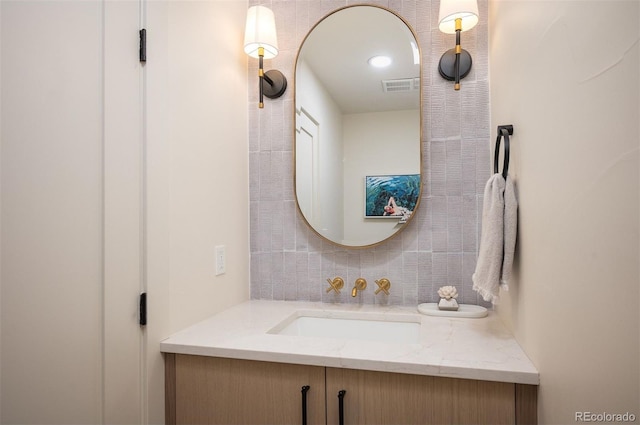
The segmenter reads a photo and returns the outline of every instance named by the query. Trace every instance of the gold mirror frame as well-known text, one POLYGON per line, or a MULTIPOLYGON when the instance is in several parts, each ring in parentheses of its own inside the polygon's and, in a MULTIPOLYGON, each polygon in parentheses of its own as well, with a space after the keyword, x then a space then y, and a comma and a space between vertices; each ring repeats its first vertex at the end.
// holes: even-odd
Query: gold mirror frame
POLYGON ((423 133, 423 111, 422 88, 423 74, 422 65, 422 54, 417 35, 409 23, 397 13, 392 10, 381 6, 365 4, 351 5, 334 10, 319 20, 309 31, 301 43, 296 55, 294 71, 293 98, 294 98, 293 119, 294 124, 293 133, 293 184, 297 210, 309 228, 322 239, 331 243, 339 247, 351 249, 364 249, 378 246, 395 237, 403 231, 418 212, 421 201, 424 186, 423 159, 423 149, 422 145, 423 133), (389 235, 374 242, 357 245, 340 243, 324 235, 311 224, 303 212, 299 202, 297 172, 297 142, 298 90, 298 67, 301 53, 306 42, 317 27, 328 18, 342 11, 360 7, 367 7, 379 9, 389 13, 397 18, 406 26, 413 38, 420 57, 419 72, 420 86, 418 90, 419 114, 419 134, 418 141, 420 187, 417 201, 413 210, 406 222, 396 225, 397 229, 391 232, 389 235))

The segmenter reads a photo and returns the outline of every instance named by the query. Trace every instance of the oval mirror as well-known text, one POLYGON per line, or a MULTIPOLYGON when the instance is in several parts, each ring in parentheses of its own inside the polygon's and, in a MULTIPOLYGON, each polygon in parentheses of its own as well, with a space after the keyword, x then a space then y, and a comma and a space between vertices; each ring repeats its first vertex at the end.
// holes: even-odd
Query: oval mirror
POLYGON ((309 225, 317 234, 338 245, 349 247, 367 247, 383 241, 398 233, 414 215, 420 199, 421 186, 421 141, 420 51, 412 29, 399 16, 381 7, 359 5, 337 10, 320 21, 305 38, 298 53, 295 71, 295 132, 294 143, 295 163, 294 182, 298 208, 309 225))

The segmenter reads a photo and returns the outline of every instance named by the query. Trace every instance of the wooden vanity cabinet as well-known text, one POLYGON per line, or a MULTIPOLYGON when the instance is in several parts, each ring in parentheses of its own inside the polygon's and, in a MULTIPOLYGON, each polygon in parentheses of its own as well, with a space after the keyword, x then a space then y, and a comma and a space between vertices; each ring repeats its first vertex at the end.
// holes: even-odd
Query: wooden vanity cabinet
POLYGON ((339 425, 339 405, 338 392, 345 389, 343 411, 345 425, 421 424, 536 424, 537 386, 528 385, 347 369, 183 355, 165 354, 166 375, 167 424, 302 424, 302 405, 301 386, 309 385, 310 389, 307 393, 307 424, 339 425))

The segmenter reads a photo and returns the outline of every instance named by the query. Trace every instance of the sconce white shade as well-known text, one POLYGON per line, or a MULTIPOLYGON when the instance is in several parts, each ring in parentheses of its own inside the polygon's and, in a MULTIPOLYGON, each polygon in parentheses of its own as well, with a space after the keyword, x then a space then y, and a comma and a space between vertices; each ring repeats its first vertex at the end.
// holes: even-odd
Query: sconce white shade
POLYGON ((458 17, 462 19, 462 26, 461 31, 463 32, 472 28, 478 23, 478 7, 477 0, 440 0, 439 19, 438 18, 440 32, 449 34, 453 34, 456 32, 455 21, 458 17))
POLYGON ((245 53, 251 57, 258 58, 258 50, 260 47, 264 48, 264 59, 270 59, 278 55, 278 51, 277 36, 276 31, 275 20, 273 11, 266 7, 262 6, 253 6, 248 9, 245 31, 244 46, 245 53))

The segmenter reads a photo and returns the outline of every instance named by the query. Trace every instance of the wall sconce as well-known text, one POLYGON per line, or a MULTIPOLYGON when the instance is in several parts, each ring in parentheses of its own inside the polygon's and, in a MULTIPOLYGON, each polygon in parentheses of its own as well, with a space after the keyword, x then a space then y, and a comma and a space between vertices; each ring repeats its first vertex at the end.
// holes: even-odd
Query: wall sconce
POLYGON ((270 70, 264 73, 263 64, 263 58, 270 59, 278 55, 278 48, 275 21, 273 11, 266 7, 262 6, 253 6, 248 9, 245 31, 244 46, 245 53, 251 57, 259 59, 259 108, 264 108, 263 95, 272 99, 280 97, 285 92, 287 85, 287 81, 283 74, 277 70, 270 70))
POLYGON ((438 69, 440 74, 444 79, 455 82, 454 86, 455 90, 460 90, 460 79, 464 78, 471 70, 472 62, 471 56, 467 51, 462 49, 460 45, 460 33, 468 30, 474 27, 478 22, 478 9, 477 0, 441 0, 439 12, 439 28, 441 32, 448 34, 456 34, 456 45, 454 49, 447 50, 442 56, 440 60, 438 69))

